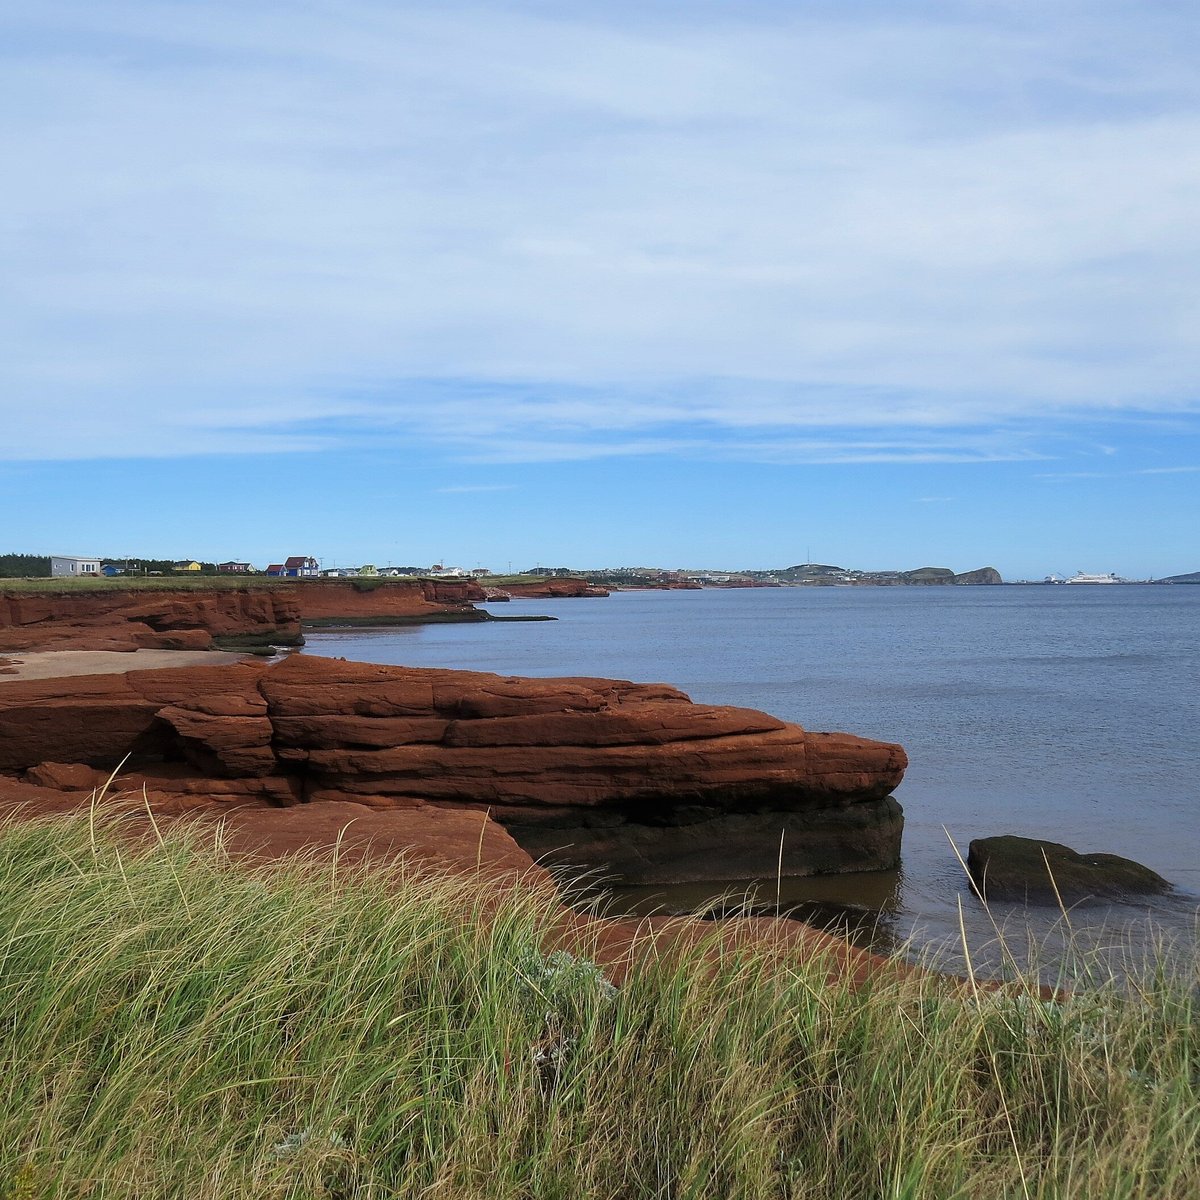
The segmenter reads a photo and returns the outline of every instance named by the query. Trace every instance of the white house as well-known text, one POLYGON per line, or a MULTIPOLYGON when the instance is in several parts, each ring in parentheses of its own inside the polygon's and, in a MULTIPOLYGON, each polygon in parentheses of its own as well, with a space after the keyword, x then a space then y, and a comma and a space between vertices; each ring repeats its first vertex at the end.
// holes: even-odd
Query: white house
POLYGON ((100 577, 101 571, 101 561, 97 558, 66 556, 51 556, 51 577, 77 577, 81 576, 100 577))

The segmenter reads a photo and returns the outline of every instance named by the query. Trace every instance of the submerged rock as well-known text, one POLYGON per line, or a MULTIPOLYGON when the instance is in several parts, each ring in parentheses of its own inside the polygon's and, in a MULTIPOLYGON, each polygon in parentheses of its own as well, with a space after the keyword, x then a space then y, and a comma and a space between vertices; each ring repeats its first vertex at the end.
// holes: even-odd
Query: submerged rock
POLYGON ((1072 904, 1090 899, 1107 900, 1131 896, 1160 894, 1171 890, 1172 885, 1154 871, 1132 860, 1107 853, 1081 854, 1062 844, 1009 835, 972 840, 966 862, 976 891, 986 900, 1012 900, 1046 904, 1072 904))

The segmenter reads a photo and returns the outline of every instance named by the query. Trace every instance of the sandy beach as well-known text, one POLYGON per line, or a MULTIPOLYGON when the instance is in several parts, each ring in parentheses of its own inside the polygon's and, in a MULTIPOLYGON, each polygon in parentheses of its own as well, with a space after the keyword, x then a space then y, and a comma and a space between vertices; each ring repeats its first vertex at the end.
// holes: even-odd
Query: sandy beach
POLYGON ((247 656, 239 653, 214 651, 185 651, 142 649, 132 652, 96 651, 49 651, 25 652, 0 658, 0 687, 7 681, 41 679, 103 674, 118 674, 126 671, 197 665, 220 665, 239 661, 247 656))

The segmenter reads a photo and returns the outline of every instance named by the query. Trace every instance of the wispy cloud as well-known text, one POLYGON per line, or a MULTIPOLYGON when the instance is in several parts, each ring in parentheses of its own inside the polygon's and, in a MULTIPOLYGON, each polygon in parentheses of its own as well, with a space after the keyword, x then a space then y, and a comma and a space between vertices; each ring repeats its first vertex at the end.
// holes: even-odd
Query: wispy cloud
POLYGON ((1180 466, 1155 467, 1126 470, 1057 472, 1049 473, 1040 473, 1035 477, 1050 480, 1089 479, 1113 479, 1125 477, 1184 474, 1200 472, 1200 465, 1184 465, 1180 466))
POLYGON ((1048 453, 1042 434, 1085 417, 1198 413, 1194 285, 1200 259, 1200 88, 1195 24, 1167 2, 1056 6, 834 5, 609 3, 464 5, 362 0, 284 8, 258 0, 181 5, 155 0, 64 0, 5 18, 0 129, 8 146, 0 225, 15 236, 4 290, 0 458, 319 450, 360 440, 426 441, 469 459, 495 461, 668 453, 755 456, 766 462, 984 461, 1048 453), (997 429, 1010 444, 979 452, 997 429))
POLYGON ((447 494, 482 493, 514 490, 517 485, 505 484, 470 484, 466 485, 447 486, 435 489, 438 493, 447 494))

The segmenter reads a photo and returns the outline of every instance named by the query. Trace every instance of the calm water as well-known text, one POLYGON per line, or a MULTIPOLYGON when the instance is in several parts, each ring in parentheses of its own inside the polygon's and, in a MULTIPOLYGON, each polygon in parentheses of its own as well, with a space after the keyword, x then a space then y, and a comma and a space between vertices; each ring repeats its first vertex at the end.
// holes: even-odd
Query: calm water
MULTIPOLYGON (((1181 895, 1148 903, 1077 910, 1071 920, 1097 937, 1100 925, 1132 925, 1142 938, 1147 915, 1174 936, 1194 937, 1200 880, 1200 586, 1071 586, 1067 587, 774 589, 623 593, 597 600, 517 601, 493 607, 498 616, 548 612, 557 622, 432 626, 312 635, 307 652, 381 663, 464 668, 534 676, 593 675, 673 683, 698 701, 758 708, 818 731, 839 729, 904 744, 912 763, 898 795, 906 813, 902 871, 885 875, 785 883, 785 898, 833 901, 881 913, 885 933, 936 945, 958 932, 960 908, 972 938, 983 938, 988 920, 966 886, 946 833, 963 849, 973 837, 1010 832, 1062 841, 1083 852, 1108 851, 1136 858, 1176 883, 1181 895)), ((1038 937, 1052 924, 1048 914, 1033 912, 1029 924, 1038 937)), ((655 889, 659 904, 679 905, 681 896, 655 889)))

